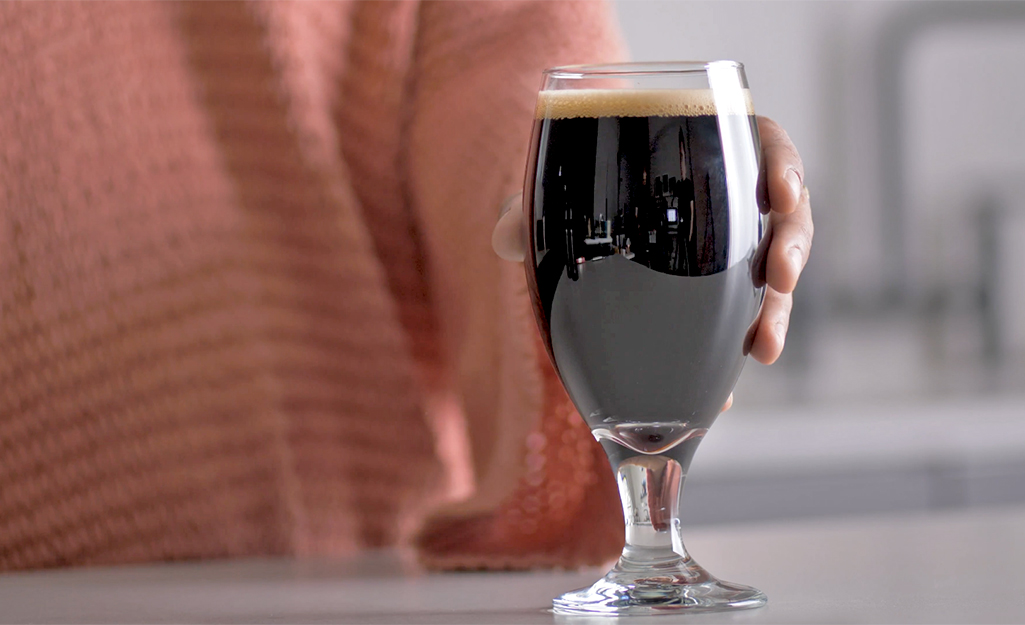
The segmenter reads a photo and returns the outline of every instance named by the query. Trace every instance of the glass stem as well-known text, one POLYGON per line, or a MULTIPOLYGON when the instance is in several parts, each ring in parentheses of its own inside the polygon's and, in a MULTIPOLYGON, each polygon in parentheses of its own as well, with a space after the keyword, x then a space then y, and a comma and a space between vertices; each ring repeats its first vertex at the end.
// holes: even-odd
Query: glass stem
POLYGON ((599 439, 608 456, 618 484, 625 521, 625 546, 617 570, 680 568, 690 569, 698 566, 689 557, 682 538, 680 517, 683 488, 691 462, 706 430, 702 428, 676 432, 669 444, 656 450, 642 450, 642 442, 654 442, 654 438, 627 439, 619 435, 615 439, 601 430, 599 439))
POLYGON ((680 502, 687 469, 675 459, 664 455, 642 455, 625 459, 616 468, 618 485, 624 511, 625 525, 625 545, 621 564, 649 565, 688 558, 682 539, 680 524, 680 502))

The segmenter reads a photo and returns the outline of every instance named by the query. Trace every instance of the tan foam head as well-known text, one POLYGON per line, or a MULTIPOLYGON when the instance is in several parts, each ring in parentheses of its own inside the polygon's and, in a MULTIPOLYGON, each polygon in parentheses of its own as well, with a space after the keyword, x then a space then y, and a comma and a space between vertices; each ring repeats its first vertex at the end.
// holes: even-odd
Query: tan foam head
POLYGON ((654 89, 650 90, 606 89, 582 89, 543 91, 539 93, 535 115, 539 119, 551 119, 619 117, 688 116, 727 114, 753 115, 753 105, 749 90, 743 90, 743 96, 730 98, 724 102, 721 96, 717 99, 711 89, 654 89))

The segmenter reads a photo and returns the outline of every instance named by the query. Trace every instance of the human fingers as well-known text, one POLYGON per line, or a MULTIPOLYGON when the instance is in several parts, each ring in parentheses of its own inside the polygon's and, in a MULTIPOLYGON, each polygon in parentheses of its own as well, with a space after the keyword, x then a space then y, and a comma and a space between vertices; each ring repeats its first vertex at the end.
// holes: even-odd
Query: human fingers
POLYGON ((726 412, 732 407, 734 399, 732 391, 721 409, 721 412, 726 412))
POLYGON ((791 293, 781 293, 767 286, 766 292, 760 316, 753 328, 753 333, 749 335, 746 352, 763 364, 771 364, 777 360, 783 350, 793 302, 793 297, 791 293))
POLYGON ((800 196, 796 209, 787 214, 773 212, 770 218, 772 222, 772 237, 766 259, 766 280, 769 286, 780 293, 791 293, 796 286, 801 273, 808 260, 812 244, 814 229, 810 205, 810 194, 805 187, 800 196))
POLYGON ((805 173, 803 163, 799 153, 787 134, 779 124, 766 117, 758 117, 758 127, 762 150, 762 154, 769 207, 773 213, 788 214, 796 209, 801 196, 805 173))
POLYGON ((520 262, 524 260, 526 252, 526 244, 522 224, 522 194, 516 194, 506 200, 492 234, 492 246, 497 255, 507 261, 520 262))

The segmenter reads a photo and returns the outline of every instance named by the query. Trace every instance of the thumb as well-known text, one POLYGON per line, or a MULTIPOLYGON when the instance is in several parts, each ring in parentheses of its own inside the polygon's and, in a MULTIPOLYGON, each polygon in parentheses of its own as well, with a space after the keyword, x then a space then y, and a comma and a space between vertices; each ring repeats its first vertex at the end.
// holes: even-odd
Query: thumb
POLYGON ((526 245, 522 223, 522 192, 508 198, 504 203, 498 220, 492 234, 492 246, 497 255, 505 260, 515 262, 522 262, 526 254, 526 245))

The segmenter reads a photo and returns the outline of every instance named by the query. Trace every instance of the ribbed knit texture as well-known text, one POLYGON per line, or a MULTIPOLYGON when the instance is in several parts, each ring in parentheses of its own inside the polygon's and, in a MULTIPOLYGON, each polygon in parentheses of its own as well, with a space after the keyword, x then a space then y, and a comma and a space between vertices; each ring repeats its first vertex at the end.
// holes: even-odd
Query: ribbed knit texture
POLYGON ((498 205, 521 185, 536 88, 546 65, 616 59, 620 45, 605 5, 588 3, 101 3, 0 3, 0 402, 0 569, 272 554, 327 555, 407 541, 419 530, 423 561, 438 567, 515 567, 596 563, 619 549, 621 519, 607 463, 563 394, 536 338, 521 267, 498 260, 488 246, 498 205), (470 500, 436 510, 460 467, 472 472, 477 489, 470 500))

